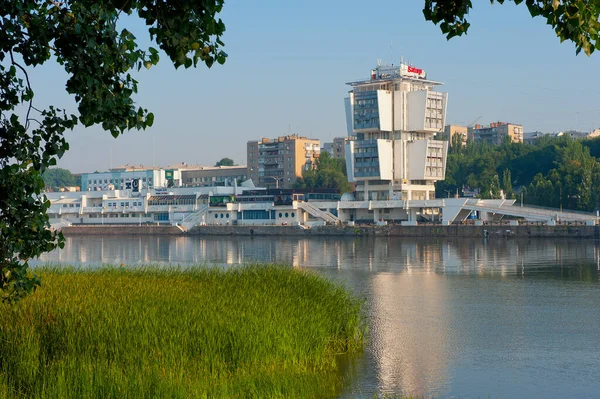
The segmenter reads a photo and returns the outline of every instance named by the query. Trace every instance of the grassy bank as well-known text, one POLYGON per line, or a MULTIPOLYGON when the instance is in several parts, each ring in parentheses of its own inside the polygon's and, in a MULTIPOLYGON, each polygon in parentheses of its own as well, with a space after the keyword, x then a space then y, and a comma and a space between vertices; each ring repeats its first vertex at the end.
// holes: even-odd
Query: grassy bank
POLYGON ((116 268, 83 271, 48 269, 38 270, 44 284, 33 296, 12 307, 0 304, 0 398, 145 398, 260 397, 333 397, 340 388, 341 378, 337 371, 336 354, 361 349, 363 324, 360 302, 344 289, 316 275, 278 266, 249 266, 237 269, 196 268, 187 270, 124 270, 116 268))

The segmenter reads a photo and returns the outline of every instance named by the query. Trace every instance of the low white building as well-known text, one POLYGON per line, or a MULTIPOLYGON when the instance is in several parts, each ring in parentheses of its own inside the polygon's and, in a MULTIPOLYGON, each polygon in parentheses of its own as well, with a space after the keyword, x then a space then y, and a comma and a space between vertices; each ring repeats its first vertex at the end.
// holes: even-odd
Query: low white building
POLYGON ((182 185, 181 176, 181 170, 177 169, 168 169, 148 167, 142 165, 138 166, 127 166, 114 168, 107 172, 103 172, 85 173, 81 174, 81 191, 123 190, 128 189, 134 180, 139 180, 140 184, 140 189, 149 189, 161 187, 177 187, 182 185))

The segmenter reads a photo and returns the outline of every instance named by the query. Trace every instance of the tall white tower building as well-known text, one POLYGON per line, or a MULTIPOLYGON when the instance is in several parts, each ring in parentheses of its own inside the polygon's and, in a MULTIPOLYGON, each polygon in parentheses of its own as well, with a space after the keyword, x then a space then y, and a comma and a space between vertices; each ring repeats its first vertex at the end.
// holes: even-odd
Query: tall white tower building
POLYGON ((443 83, 426 79, 425 71, 405 63, 388 66, 379 62, 377 68, 372 69, 370 79, 348 83, 352 88, 345 102, 348 131, 348 136, 355 136, 357 140, 347 142, 345 150, 349 181, 357 183, 358 200, 375 200, 398 199, 418 200, 433 199, 435 195, 434 181, 444 180, 448 145, 448 141, 433 140, 435 133, 442 132, 445 125, 447 102, 447 93, 433 91, 434 87, 443 83))

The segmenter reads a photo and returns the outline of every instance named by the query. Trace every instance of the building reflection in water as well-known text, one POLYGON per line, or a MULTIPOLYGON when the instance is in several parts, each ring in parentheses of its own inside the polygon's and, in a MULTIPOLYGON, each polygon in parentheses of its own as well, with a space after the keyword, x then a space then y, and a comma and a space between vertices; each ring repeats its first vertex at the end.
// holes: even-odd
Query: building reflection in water
POLYGON ((534 273, 567 273, 560 268, 568 268, 571 273, 579 260, 592 260, 600 269, 600 250, 594 241, 510 240, 505 239, 491 240, 478 239, 452 240, 401 238, 325 238, 263 237, 227 237, 113 236, 88 236, 84 237, 67 237, 64 249, 41 256, 41 262, 49 262, 75 264, 177 264, 214 264, 233 265, 251 262, 270 262, 300 267, 334 268, 339 271, 354 270, 373 272, 409 273, 420 272, 456 275, 526 275, 534 273))
POLYGON ((447 319, 448 315, 444 305, 447 299, 446 287, 439 275, 427 273, 415 277, 404 274, 381 273, 371 278, 371 334, 374 345, 372 353, 378 367, 378 391, 389 393, 418 394, 425 394, 433 391, 438 392, 444 387, 438 385, 448 380, 447 371, 449 355, 448 346, 450 344, 447 319))

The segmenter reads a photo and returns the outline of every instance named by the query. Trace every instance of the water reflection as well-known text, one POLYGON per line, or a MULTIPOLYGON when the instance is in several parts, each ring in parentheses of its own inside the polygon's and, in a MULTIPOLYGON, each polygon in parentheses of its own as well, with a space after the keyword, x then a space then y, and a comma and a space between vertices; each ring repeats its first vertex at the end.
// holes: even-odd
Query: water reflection
POLYGON ((400 274, 379 274, 371 280, 372 303, 371 314, 372 324, 373 354, 377 364, 379 390, 383 392, 415 393, 438 392, 444 387, 438 385, 448 380, 447 374, 449 353, 447 334, 449 328, 444 305, 447 300, 446 285, 437 275, 424 275, 416 279, 400 274))
POLYGON ((40 261, 77 264, 145 264, 149 263, 168 264, 182 263, 205 264, 239 264, 247 262, 272 262, 289 264, 296 267, 335 268, 339 270, 359 270, 373 272, 404 272, 435 273, 447 275, 526 275, 543 273, 555 275, 594 278, 600 266, 600 249, 594 241, 548 240, 489 240, 476 239, 452 240, 389 238, 317 238, 249 237, 179 237, 157 236, 121 237, 109 236, 67 237, 65 248, 42 256, 40 261), (589 265, 592 261, 596 266, 595 271, 589 276, 589 265), (586 264, 586 271, 580 267, 583 260, 586 264))
POLYGON ((252 262, 273 262, 313 269, 344 282, 367 300, 370 336, 365 354, 354 363, 354 378, 345 395, 349 397, 373 397, 374 393, 444 397, 594 397, 600 389, 594 371, 600 368, 600 349, 595 345, 600 329, 600 286, 598 279, 600 264, 600 247, 596 241, 555 240, 474 239, 342 238, 238 237, 165 237, 161 236, 123 237, 68 237, 64 248, 43 256, 41 261, 88 265, 105 264, 207 264, 230 265, 252 262))

